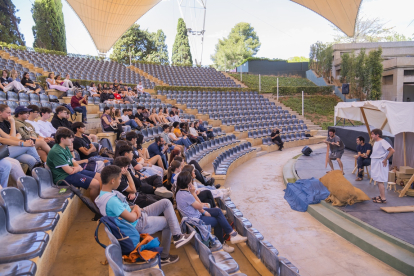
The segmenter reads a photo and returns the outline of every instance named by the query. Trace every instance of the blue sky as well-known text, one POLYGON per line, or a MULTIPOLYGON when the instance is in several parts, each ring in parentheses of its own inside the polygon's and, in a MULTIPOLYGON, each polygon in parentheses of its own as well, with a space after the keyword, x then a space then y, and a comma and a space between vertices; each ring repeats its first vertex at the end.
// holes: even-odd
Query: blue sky
MULTIPOLYGON (((328 42, 332 40, 335 33, 330 22, 313 12, 297 4, 287 0, 207 0, 206 30, 202 60, 204 66, 212 63, 210 57, 214 52, 218 39, 227 36, 234 25, 240 22, 248 22, 253 26, 258 35, 262 45, 256 56, 271 58, 287 58, 295 56, 304 56, 308 57, 310 45, 318 41, 328 42)), ((364 0, 359 14, 373 18, 378 17, 384 20, 388 27, 395 27, 395 31, 411 37, 414 33, 414 4, 413 0, 364 0)), ((167 37, 167 42, 170 58, 175 37, 177 21, 181 14, 176 0, 164 0, 137 21, 143 29, 147 29, 152 32, 162 28, 167 37)), ((86 29, 66 1, 62 0, 66 31, 68 52, 82 54, 97 55, 97 50, 86 29)), ((32 27, 34 23, 30 9, 34 0, 12 0, 19 12, 16 14, 21 18, 20 31, 24 34, 27 46, 32 46, 33 40, 32 27)), ((197 30, 202 30, 202 10, 191 8, 196 0, 188 1, 184 0, 182 9, 187 26, 197 30)), ((201 41, 190 39, 190 45, 192 50, 193 58, 201 59, 201 41)))

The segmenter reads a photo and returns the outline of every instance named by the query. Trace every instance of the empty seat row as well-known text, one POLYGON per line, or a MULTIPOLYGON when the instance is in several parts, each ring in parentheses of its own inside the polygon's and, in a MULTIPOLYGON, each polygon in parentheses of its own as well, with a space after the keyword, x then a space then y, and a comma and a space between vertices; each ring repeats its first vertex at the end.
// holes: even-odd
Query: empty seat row
POLYGON ((239 158, 248 153, 255 150, 255 149, 251 147, 251 143, 250 142, 246 142, 229 149, 219 155, 213 162, 213 166, 215 174, 220 175, 226 175, 227 171, 231 164, 239 158))
POLYGON ((35 105, 39 107, 39 108, 43 107, 47 107, 53 110, 51 111, 54 112, 55 112, 56 107, 60 106, 61 105, 60 103, 52 102, 45 102, 41 103, 36 101, 27 102, 25 101, 21 102, 11 101, 1 101, 0 99, 0 104, 4 104, 8 105, 11 109, 12 114, 14 114, 16 106, 24 106, 35 105))
POLYGON ((234 135, 230 135, 222 137, 218 137, 202 143, 200 144, 195 145, 189 148, 185 154, 186 160, 187 164, 188 163, 192 160, 196 160, 198 162, 205 156, 211 152, 226 146, 239 142, 236 138, 237 137, 233 134, 234 135))
MULTIPOLYGON (((282 142, 287 142, 301 140, 305 140, 310 138, 308 136, 307 138, 305 132, 296 132, 296 134, 292 133, 290 134, 282 134, 281 137, 282 142)), ((271 137, 267 137, 262 139, 262 143, 265 145, 270 145, 274 144, 271 139, 271 137)))
POLYGON ((301 124, 297 121, 298 122, 284 121, 267 121, 269 122, 249 123, 243 123, 236 125, 234 130, 240 132, 242 132, 256 130, 267 128, 272 128, 272 129, 276 128, 276 127, 281 129, 281 132, 287 133, 289 132, 304 131, 308 131, 307 127, 305 124, 301 124))

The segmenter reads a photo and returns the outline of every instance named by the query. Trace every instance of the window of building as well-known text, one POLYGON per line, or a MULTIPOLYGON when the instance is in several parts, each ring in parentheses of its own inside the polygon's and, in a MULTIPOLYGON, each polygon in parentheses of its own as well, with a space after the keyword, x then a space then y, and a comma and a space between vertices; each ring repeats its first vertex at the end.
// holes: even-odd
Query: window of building
POLYGON ((404 76, 414 76, 414 70, 404 70, 404 76))
POLYGON ((387 76, 383 76, 383 85, 392 85, 393 83, 393 75, 389 75, 387 76))

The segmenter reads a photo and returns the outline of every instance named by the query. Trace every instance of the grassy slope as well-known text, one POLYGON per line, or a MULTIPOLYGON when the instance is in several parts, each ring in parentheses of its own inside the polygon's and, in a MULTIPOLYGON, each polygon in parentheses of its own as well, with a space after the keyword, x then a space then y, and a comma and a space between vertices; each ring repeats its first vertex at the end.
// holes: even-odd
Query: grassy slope
MULTIPOLYGON (((277 78, 279 78, 279 86, 317 86, 313 82, 305 78, 297 77, 281 77, 262 75, 261 78, 261 92, 272 92, 272 87, 277 87, 277 78)), ((243 83, 249 87, 257 90, 258 92, 259 86, 259 76, 251 74, 243 74, 243 83)), ((228 73, 233 77, 240 80, 240 74, 234 73, 228 73)))
MULTIPOLYGON (((305 96, 304 112, 306 118, 311 120, 315 124, 320 126, 324 129, 334 125, 334 108, 337 103, 341 101, 337 96, 315 95, 317 96, 305 96)), ((284 104, 284 105, 301 114, 302 110, 302 102, 301 97, 279 97, 280 102, 284 104)), ((352 122, 356 125, 360 125, 363 123, 356 121, 352 122)), ((348 121, 345 125, 351 125, 348 121)), ((340 125, 343 125, 342 121, 340 125)))

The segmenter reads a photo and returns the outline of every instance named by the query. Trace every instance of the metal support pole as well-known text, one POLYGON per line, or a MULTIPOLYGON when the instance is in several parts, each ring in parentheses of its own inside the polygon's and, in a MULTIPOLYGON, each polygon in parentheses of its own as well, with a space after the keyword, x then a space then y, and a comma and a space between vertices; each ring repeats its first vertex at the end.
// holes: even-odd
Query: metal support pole
POLYGON ((240 67, 240 78, 242 82, 242 64, 240 67))
POLYGON ((277 77, 277 100, 278 102, 279 94, 279 82, 277 77))
POLYGON ((302 116, 304 116, 304 93, 302 90, 302 116))
POLYGON ((259 73, 259 92, 261 92, 261 76, 259 73))

